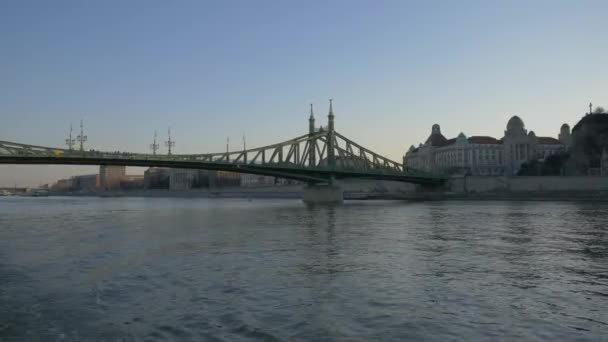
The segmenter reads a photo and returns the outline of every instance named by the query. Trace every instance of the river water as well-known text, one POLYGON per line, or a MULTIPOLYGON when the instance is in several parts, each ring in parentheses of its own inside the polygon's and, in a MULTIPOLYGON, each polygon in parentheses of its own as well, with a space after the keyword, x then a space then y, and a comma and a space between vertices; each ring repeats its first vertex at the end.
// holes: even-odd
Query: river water
POLYGON ((541 340, 592 341, 608 339, 608 204, 549 202, 442 202, 354 201, 335 207, 308 207, 296 200, 117 198, 0 198, 0 341, 305 341, 434 340, 541 340))

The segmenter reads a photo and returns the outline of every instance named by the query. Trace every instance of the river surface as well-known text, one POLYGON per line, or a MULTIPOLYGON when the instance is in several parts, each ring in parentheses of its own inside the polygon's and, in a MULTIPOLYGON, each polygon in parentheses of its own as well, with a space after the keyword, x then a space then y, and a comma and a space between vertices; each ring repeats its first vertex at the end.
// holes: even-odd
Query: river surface
POLYGON ((336 207, 307 207, 298 200, 115 198, 0 198, 0 341, 368 341, 375 340, 398 341, 504 340, 595 341, 608 340, 608 203, 520 202, 442 202, 352 201, 336 207))

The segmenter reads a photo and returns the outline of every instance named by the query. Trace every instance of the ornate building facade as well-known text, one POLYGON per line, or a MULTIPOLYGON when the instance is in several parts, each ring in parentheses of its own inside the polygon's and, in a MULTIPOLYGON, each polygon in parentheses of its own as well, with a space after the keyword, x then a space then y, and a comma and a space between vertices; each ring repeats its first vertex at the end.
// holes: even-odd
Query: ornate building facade
POLYGON ((508 121, 504 136, 500 139, 488 136, 475 136, 467 137, 464 133, 460 133, 457 138, 447 139, 442 135, 440 126, 436 124, 432 126, 431 134, 425 142, 417 147, 411 146, 403 158, 403 164, 408 167, 428 171, 440 173, 495 176, 500 175, 515 175, 523 163, 536 159, 543 159, 551 155, 569 149, 572 140, 569 127, 566 123, 561 127, 558 139, 550 137, 537 137, 533 131, 527 132, 524 123, 518 116, 514 116, 508 121))

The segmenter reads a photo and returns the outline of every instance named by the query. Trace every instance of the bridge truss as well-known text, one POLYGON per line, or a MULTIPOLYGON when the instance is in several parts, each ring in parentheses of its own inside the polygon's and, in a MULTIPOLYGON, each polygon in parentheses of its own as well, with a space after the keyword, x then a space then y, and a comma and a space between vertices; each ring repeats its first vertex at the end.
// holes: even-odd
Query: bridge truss
POLYGON ((0 141, 0 164, 124 165, 129 166, 160 167, 217 170, 273 176, 316 183, 327 183, 337 179, 358 178, 399 181, 421 184, 438 184, 444 181, 445 177, 405 167, 362 146, 331 129, 331 124, 329 129, 316 129, 311 127, 309 133, 280 143, 244 150, 218 153, 196 154, 175 154, 167 155, 121 152, 83 151, 30 145, 4 141, 0 141))

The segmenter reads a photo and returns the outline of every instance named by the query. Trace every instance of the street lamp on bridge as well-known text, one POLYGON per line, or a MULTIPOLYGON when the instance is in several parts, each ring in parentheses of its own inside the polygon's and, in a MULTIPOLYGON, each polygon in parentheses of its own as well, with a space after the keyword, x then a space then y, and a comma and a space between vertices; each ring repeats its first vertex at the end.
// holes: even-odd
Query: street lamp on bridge
POLYGON ((69 150, 72 151, 74 147, 75 143, 75 139, 73 137, 72 139, 72 134, 73 130, 72 126, 70 123, 70 128, 69 132, 68 139, 66 139, 66 145, 67 145, 69 150))
POLYGON ((84 144, 88 139, 89 138, 85 135, 84 134, 84 129, 83 120, 81 120, 80 125, 80 135, 77 136, 77 141, 79 142, 80 146, 80 151, 83 152, 84 150, 84 144))
POLYGON ((153 144, 150 145, 150 147, 153 153, 153 155, 156 155, 156 153, 159 148, 159 144, 157 142, 157 132, 155 129, 154 136, 153 144))
POLYGON ((175 145, 175 141, 172 140, 171 135, 171 129, 169 126, 168 131, 168 141, 165 142, 165 145, 168 149, 168 155, 171 155, 172 153, 172 149, 175 145))

